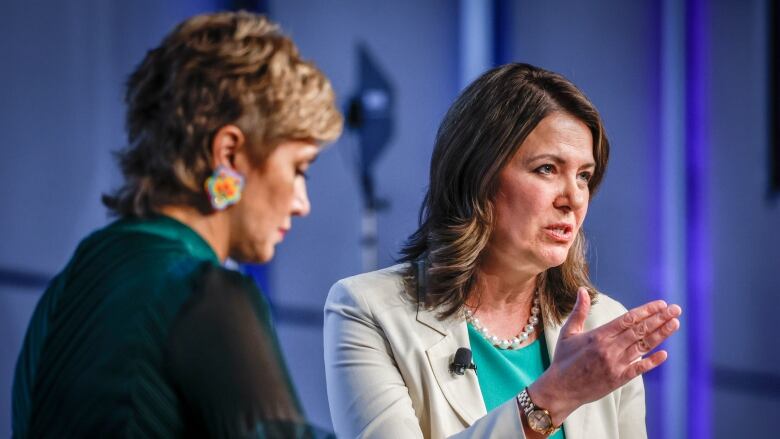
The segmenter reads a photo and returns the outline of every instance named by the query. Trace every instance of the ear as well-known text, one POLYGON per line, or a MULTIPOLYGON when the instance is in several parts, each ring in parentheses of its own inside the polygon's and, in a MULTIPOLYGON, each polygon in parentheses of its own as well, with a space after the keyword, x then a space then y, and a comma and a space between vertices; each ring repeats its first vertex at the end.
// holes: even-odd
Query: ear
POLYGON ((212 169, 220 165, 227 167, 231 169, 235 169, 235 158, 237 153, 244 148, 245 137, 241 129, 234 125, 225 125, 218 130, 214 136, 211 146, 212 158, 212 169))

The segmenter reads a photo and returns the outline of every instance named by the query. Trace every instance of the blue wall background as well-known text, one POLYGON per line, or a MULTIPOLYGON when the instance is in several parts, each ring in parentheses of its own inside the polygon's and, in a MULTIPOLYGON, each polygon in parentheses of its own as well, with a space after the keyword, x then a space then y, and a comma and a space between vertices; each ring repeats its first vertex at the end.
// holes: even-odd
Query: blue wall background
MULTIPOLYGON (((473 56, 474 25, 488 33, 482 62, 518 60, 559 71, 579 85, 602 111, 613 146, 610 170, 586 221, 594 277, 598 286, 630 307, 660 296, 684 304, 683 332, 669 347, 672 355, 665 366, 647 377, 650 433, 655 438, 744 436, 742 419, 750 419, 751 436, 772 437, 772 418, 761 414, 780 413, 780 351, 773 323, 780 309, 774 275, 780 267, 780 205, 768 194, 768 103, 767 0, 551 1, 335 1, 271 0, 265 7, 308 56, 327 72, 342 102, 357 88, 356 46, 365 43, 397 89, 396 135, 377 166, 377 192, 392 205, 378 216, 379 265, 391 265, 403 240, 413 230, 424 191, 434 135, 443 114, 469 76, 462 68, 473 56), (692 10, 700 12, 702 44, 692 45, 692 10), (693 140, 703 145, 703 154, 690 153, 693 140), (694 229, 689 221, 695 211, 703 215, 694 229), (706 398, 692 411, 688 401, 700 401, 696 395, 706 398), (704 93, 692 102, 692 88, 704 93), (688 238, 703 235, 703 243, 688 238)), ((211 1, 37 1, 1 3, 4 26, 0 30, 0 141, 5 160, 0 161, 0 361, 0 437, 10 431, 10 395, 13 369, 28 320, 47 279, 61 269, 81 237, 108 221, 98 197, 120 181, 110 153, 123 145, 122 83, 135 64, 175 23, 192 14, 214 10, 225 2, 211 1)), ((330 426, 322 363, 321 308, 330 285, 339 278, 360 272, 360 194, 350 162, 358 140, 348 132, 317 161, 309 179, 313 213, 296 223, 266 273, 286 356, 309 417, 319 425, 330 426)))

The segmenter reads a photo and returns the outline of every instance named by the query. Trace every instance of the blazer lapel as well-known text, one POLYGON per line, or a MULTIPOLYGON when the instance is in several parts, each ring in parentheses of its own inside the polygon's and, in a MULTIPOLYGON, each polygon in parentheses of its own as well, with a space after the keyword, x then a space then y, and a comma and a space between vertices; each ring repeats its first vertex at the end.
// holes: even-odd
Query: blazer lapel
POLYGON ((480 418, 487 414, 476 374, 469 369, 463 376, 454 374, 449 371, 449 366, 458 348, 465 347, 470 348, 466 323, 456 319, 438 320, 433 313, 422 309, 418 309, 417 320, 444 335, 442 339, 425 351, 433 374, 444 396, 452 408, 465 423, 470 426, 480 418))
POLYGON ((426 309, 422 305, 418 305, 417 313, 416 317, 418 322, 419 322, 438 332, 443 335, 448 335, 450 323, 449 320, 442 321, 437 318, 434 312, 426 309))
MULTIPOLYGON (((464 422, 469 426, 488 413, 484 403, 476 374, 470 370, 461 376, 450 373, 449 366, 457 349, 463 347, 470 347, 467 327, 465 322, 455 319, 439 320, 434 313, 420 307, 416 316, 418 321, 443 335, 442 339, 426 350, 432 372, 443 394, 453 409, 464 422)), ((567 439, 587 439, 587 435, 583 430, 587 416, 589 404, 585 404, 573 412, 563 423, 567 439)), ((560 335, 561 326, 557 325, 544 327, 545 341, 550 359, 554 358, 556 345, 560 335)))
MULTIPOLYGON (((587 404, 572 412, 563 424, 565 433, 567 439, 586 439, 587 436, 583 430, 586 415, 588 408, 587 404)), ((559 339, 561 327, 558 325, 549 326, 545 325, 544 331, 545 339, 550 360, 554 358, 556 345, 559 339)))

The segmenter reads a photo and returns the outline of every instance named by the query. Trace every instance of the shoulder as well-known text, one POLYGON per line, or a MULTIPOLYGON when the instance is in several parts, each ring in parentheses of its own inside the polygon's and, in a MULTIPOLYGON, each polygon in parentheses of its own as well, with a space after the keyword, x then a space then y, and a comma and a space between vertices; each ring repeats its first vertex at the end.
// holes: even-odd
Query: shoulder
POLYGON ((201 262, 183 281, 180 300, 169 301, 175 308, 174 331, 178 328, 180 333, 188 333, 192 330, 181 331, 181 328, 195 327, 220 335, 241 337, 259 324, 270 325, 270 311, 267 303, 252 279, 238 272, 207 262, 201 262))
POLYGON ((253 280, 239 272, 205 261, 200 261, 190 275, 188 281, 192 285, 191 300, 207 302, 211 307, 226 308, 236 307, 243 309, 248 303, 255 307, 262 304, 257 302, 262 295, 253 280))
POLYGON ((406 264, 399 264, 382 269, 345 278, 338 281, 330 289, 326 303, 326 308, 331 308, 341 305, 361 308, 365 311, 382 310, 389 310, 401 307, 405 308, 409 306, 410 301, 404 290, 405 289, 403 275, 406 264))
POLYGON ((111 319, 128 322, 142 318, 149 311, 163 309, 168 316, 189 296, 193 287, 197 282, 193 280, 203 264, 212 263, 202 258, 194 257, 182 242, 162 236, 144 232, 128 226, 129 221, 119 220, 94 232, 82 240, 67 265, 60 273, 44 295, 53 305, 54 312, 65 312, 59 304, 71 303, 101 303, 101 316, 110 311, 122 318, 111 319))
POLYGON ((335 283, 333 287, 337 286, 352 290, 363 290, 367 289, 376 290, 385 290, 403 288, 403 270, 406 268, 406 264, 398 264, 379 270, 360 274, 342 279, 335 283))
POLYGON ((118 266, 132 268, 135 272, 143 275, 164 273, 187 261, 192 262, 198 262, 203 259, 194 257, 184 241, 160 234, 150 232, 142 228, 144 224, 142 221, 118 220, 94 232, 81 241, 71 261, 74 269, 101 269, 105 264, 108 271, 118 266))

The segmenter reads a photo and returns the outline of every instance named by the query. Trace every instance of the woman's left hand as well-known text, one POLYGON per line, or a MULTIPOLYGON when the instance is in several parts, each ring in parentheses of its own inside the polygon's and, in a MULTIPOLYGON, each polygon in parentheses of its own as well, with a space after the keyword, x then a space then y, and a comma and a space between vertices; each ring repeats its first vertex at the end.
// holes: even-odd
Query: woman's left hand
POLYGON ((577 302, 568 320, 561 329, 560 337, 556 345, 555 357, 547 371, 527 389, 535 404, 548 410, 555 425, 560 425, 569 414, 582 405, 597 400, 624 385, 634 378, 655 368, 667 359, 667 351, 660 350, 642 358, 679 329, 680 323, 678 319, 682 312, 678 305, 668 305, 662 300, 650 302, 629 311, 603 326, 584 333, 584 325, 590 309, 590 298, 585 287, 578 289, 577 302))

